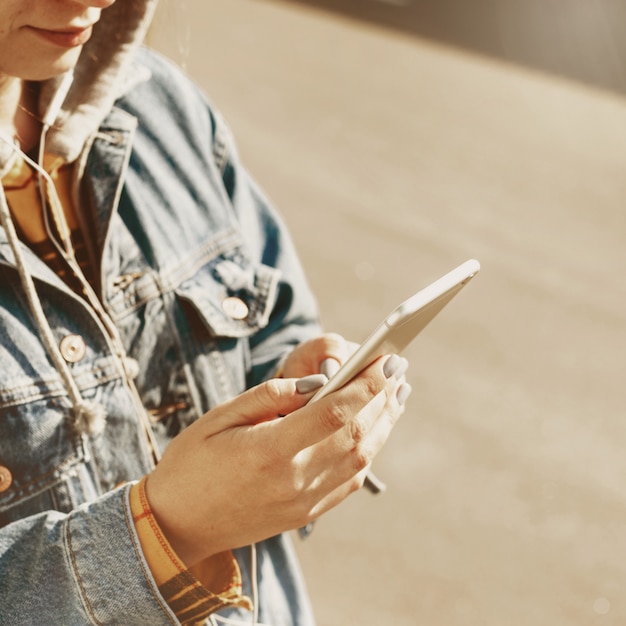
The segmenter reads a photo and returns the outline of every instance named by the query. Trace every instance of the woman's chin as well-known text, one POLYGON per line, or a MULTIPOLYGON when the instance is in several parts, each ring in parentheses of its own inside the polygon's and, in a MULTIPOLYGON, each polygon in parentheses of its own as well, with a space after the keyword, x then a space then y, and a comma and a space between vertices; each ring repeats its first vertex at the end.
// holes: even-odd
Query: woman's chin
POLYGON ((56 77, 64 74, 75 67, 83 47, 76 47, 46 61, 40 58, 38 63, 32 67, 25 65, 21 67, 11 68, 6 68, 3 73, 23 80, 32 81, 42 81, 56 77))

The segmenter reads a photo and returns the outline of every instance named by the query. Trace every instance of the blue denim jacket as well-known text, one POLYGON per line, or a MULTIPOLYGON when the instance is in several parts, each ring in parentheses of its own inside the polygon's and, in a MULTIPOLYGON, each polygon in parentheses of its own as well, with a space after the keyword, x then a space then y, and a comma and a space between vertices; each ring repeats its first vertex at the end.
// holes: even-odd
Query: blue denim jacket
MULTIPOLYGON (((129 511, 128 484, 151 470, 153 464, 140 412, 145 406, 161 445, 210 408, 272 375, 286 350, 319 332, 316 307, 285 226, 240 164, 226 128, 191 82, 164 60, 144 50, 137 61, 153 75, 123 94, 81 155, 77 182, 81 208, 101 252, 99 293, 114 329, 29 251, 24 252, 47 318, 58 341, 71 335, 85 355, 69 364, 84 398, 106 407, 106 428, 100 436, 80 436, 70 428, 70 404, 60 378, 45 352, 27 307, 4 231, 0 229, 0 465, 6 478, 0 485, 0 621, 1 625, 169 624, 178 622, 161 597, 143 558, 129 511)), ((260 621, 277 626, 313 624, 300 574, 287 538, 277 537, 258 545, 260 621)), ((236 551, 242 570, 245 594, 251 591, 247 550, 236 551)))

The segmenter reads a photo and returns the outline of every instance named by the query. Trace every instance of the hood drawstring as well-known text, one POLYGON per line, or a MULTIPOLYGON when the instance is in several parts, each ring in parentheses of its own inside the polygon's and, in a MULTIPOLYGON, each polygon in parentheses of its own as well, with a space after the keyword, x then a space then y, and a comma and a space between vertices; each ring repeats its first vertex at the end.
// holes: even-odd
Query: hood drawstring
MULTIPOLYGON (((159 0, 126 0, 116 3, 104 10, 89 42, 85 44, 73 71, 41 82, 37 111, 44 126, 40 149, 45 142, 48 151, 62 158, 68 163, 77 162, 92 137, 110 111, 116 99, 127 89, 129 84, 147 79, 145 74, 132 65, 135 51, 142 44, 159 0)), ((81 433, 98 433, 104 428, 106 410, 94 403, 86 401, 82 398, 69 366, 62 357, 42 308, 33 279, 26 268, 18 235, 4 190, 0 189, 0 223, 5 228, 33 320, 39 330, 46 349, 66 388, 73 406, 72 417, 76 430, 81 433)), ((55 222, 56 230, 51 240, 84 285, 85 296, 99 320, 105 328, 118 371, 126 380, 147 439, 152 460, 155 464, 161 455, 151 425, 132 377, 132 369, 115 325, 106 312, 98 296, 84 276, 75 259, 72 248, 66 253, 64 224, 55 222)), ((38 164, 33 165, 10 137, 5 139, 0 133, 0 170, 5 171, 5 167, 19 153, 43 178, 40 190, 53 213, 56 203, 56 188, 38 164)), ((45 225, 49 237, 53 230, 45 225)), ((63 206, 58 205, 64 218, 63 206)), ((44 211, 44 219, 48 217, 48 211, 44 211)))
MULTIPOLYGON (((77 433, 97 435, 103 431, 106 423, 106 412, 101 404, 84 399, 67 363, 61 353, 40 301, 33 279, 26 266, 21 249, 21 243, 15 227, 4 191, 0 190, 0 222, 5 231, 14 257, 20 280, 26 296, 30 311, 47 352, 62 380, 72 404, 72 424, 77 433)), ((55 194, 54 184, 43 168, 29 157, 14 143, 0 136, 3 141, 9 144, 13 151, 19 154, 38 173, 42 200, 55 194), (43 194, 42 177, 50 193, 43 194)), ((72 74, 68 73, 61 85, 59 92, 51 102, 51 106, 45 117, 40 150, 42 151, 46 133, 60 107, 72 81, 72 74)), ((57 211, 61 207, 56 206, 52 209, 57 211)), ((51 206, 56 203, 52 199, 51 206)))
POLYGON ((84 399, 74 379, 67 363, 63 358, 43 309, 32 277, 26 267, 20 246, 21 244, 15 228, 3 190, 0 194, 0 221, 7 234, 8 241, 12 250, 22 286, 26 295, 29 307, 47 352, 61 377, 72 404, 72 415, 73 427, 80 433, 97 435, 104 430, 106 415, 103 405, 84 399))
MULTIPOLYGON (((0 188, 0 223, 4 228, 14 256, 16 265, 32 316, 40 333, 45 347, 66 388, 72 404, 72 426, 79 435, 96 435, 102 432, 106 424, 106 410, 98 403, 86 400, 82 397, 68 365, 62 356, 40 302, 33 279, 25 265, 20 242, 4 191, 0 188)), ((133 380, 136 375, 137 363, 126 356, 117 328, 106 312, 93 288, 84 276, 70 246, 69 250, 61 243, 46 223, 46 229, 51 241, 81 282, 86 299, 102 323, 111 343, 111 355, 115 358, 118 370, 128 386, 141 424, 143 428, 152 461, 155 465, 160 460, 160 450, 152 430, 151 424, 133 380)), ((11 146, 12 150, 23 158, 41 177, 46 184, 46 196, 51 211, 59 211, 59 225, 63 227, 63 209, 56 193, 54 182, 48 173, 31 159, 12 142, 0 135, 0 139, 11 146)), ((65 241, 71 242, 61 228, 61 238, 65 241)))

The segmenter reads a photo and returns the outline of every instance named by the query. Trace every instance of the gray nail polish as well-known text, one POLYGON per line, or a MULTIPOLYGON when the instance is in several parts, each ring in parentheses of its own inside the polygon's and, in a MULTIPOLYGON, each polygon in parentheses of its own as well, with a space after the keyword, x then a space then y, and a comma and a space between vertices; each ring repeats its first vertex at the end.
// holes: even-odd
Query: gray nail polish
POLYGON ((335 358, 329 357, 324 360, 320 365, 320 370, 321 374, 325 375, 328 379, 332 378, 340 368, 340 364, 335 358))
POLYGON ((407 383, 402 383, 399 387, 396 393, 396 397, 398 402, 401 406, 405 404, 412 391, 411 386, 407 383))
POLYGON ((326 376, 322 374, 314 374, 298 379, 296 382, 296 387, 297 391, 301 394, 306 394, 315 391, 323 386, 328 380, 326 376))
POLYGON ((407 359, 403 357, 399 357, 401 362, 398 368, 395 373, 395 377, 399 379, 401 377, 405 374, 409 366, 409 363, 407 359))
POLYGON ((397 371, 401 364, 401 360, 398 355, 394 354, 389 357, 386 361, 383 366, 383 372, 386 378, 391 378, 397 371))

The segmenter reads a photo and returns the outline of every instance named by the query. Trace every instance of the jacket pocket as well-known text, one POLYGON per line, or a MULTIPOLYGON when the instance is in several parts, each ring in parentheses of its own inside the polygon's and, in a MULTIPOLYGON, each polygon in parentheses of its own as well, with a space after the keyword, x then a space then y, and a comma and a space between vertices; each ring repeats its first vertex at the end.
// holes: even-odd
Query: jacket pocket
POLYGON ((199 270, 194 276, 183 281, 175 290, 177 297, 183 301, 191 304, 214 337, 244 338, 267 326, 275 300, 280 274, 279 270, 260 264, 255 266, 237 258, 219 258, 199 270))
POLYGON ((79 439, 70 432, 68 417, 70 408, 65 397, 46 396, 34 401, 0 407, 0 469, 3 479, 0 483, 0 527, 13 521, 51 509, 69 513, 77 504, 93 497, 93 481, 88 479, 83 448, 79 439))

